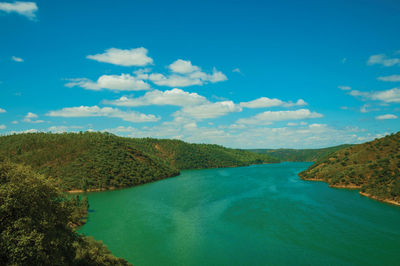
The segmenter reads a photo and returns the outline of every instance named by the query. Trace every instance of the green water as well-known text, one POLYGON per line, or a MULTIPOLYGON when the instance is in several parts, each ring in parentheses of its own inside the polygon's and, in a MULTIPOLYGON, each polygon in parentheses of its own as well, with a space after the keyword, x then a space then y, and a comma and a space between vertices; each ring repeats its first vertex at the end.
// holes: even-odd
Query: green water
POLYGON ((91 235, 105 243, 115 255, 122 257, 137 265, 351 265, 400 265, 400 208, 375 201, 359 195, 357 191, 328 188, 326 183, 302 181, 295 174, 311 165, 307 163, 283 163, 279 164, 232 168, 183 171, 180 176, 133 188, 123 190, 89 194, 89 200, 92 211, 88 222, 80 231, 87 235, 91 235))

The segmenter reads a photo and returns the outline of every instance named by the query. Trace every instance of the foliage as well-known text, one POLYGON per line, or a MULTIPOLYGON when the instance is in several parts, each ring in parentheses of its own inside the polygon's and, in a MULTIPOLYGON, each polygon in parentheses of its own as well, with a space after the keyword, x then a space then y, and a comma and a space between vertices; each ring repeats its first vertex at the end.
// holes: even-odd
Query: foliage
POLYGON ((111 263, 107 265, 127 265, 126 261, 113 257, 107 249, 102 244, 78 235, 70 225, 73 210, 74 202, 64 197, 51 180, 42 176, 23 166, 1 161, 0 166, 0 265, 100 265, 102 261, 111 263))
POLYGON ((311 180, 322 180, 328 182, 331 186, 360 188, 362 192, 369 194, 379 199, 400 202, 400 131, 396 134, 388 135, 386 137, 362 144, 353 146, 340 150, 329 156, 318 161, 308 169, 299 174, 302 179, 311 180))
POLYGON ((249 151, 262 154, 267 154, 276 158, 282 161, 301 162, 315 162, 341 149, 346 148, 352 146, 348 144, 344 144, 337 146, 332 147, 317 149, 249 149, 249 151))
POLYGON ((165 140, 145 138, 139 139, 119 137, 108 133, 65 133, 61 134, 41 133, 18 134, 0 137, 0 157, 7 158, 14 162, 29 165, 40 173, 54 178, 64 190, 82 189, 82 190, 115 188, 132 186, 150 182, 180 174, 178 169, 186 169, 237 166, 244 166, 257 163, 274 162, 279 161, 267 155, 263 155, 241 150, 229 149, 218 145, 192 144, 177 140, 165 140))

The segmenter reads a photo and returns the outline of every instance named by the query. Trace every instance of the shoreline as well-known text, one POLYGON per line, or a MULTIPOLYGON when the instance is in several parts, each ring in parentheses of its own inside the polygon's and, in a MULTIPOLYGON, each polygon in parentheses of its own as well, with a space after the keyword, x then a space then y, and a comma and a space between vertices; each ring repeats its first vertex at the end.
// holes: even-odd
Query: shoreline
MULTIPOLYGON (((329 183, 321 179, 307 179, 300 177, 301 180, 308 181, 324 182, 327 183, 330 188, 344 189, 355 190, 359 190, 362 188, 359 186, 354 186, 356 185, 351 186, 341 185, 337 186, 333 185, 329 185, 329 183)), ((373 195, 363 192, 359 191, 360 196, 361 195, 380 202, 389 204, 394 205, 400 207, 400 202, 395 201, 390 199, 381 199, 373 195)))
POLYGON ((383 199, 377 198, 377 197, 367 193, 363 192, 360 191, 359 194, 361 195, 375 200, 378 201, 386 203, 393 205, 398 206, 400 207, 400 202, 395 201, 393 200, 387 199, 383 199))
POLYGON ((111 188, 101 188, 89 189, 85 191, 81 189, 78 189, 68 190, 65 192, 72 194, 76 194, 92 192, 98 192, 111 190, 115 190, 118 188, 114 187, 109 187, 111 188))

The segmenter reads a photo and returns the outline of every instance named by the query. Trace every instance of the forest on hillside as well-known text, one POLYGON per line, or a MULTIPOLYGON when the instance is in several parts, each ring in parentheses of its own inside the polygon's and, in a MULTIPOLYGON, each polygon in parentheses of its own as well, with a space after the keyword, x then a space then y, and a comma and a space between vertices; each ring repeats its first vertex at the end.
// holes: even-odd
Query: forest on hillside
POLYGON ((378 139, 365 143, 348 147, 340 150, 317 162, 308 169, 298 174, 302 179, 309 180, 319 180, 327 182, 333 187, 339 187, 358 188, 365 194, 377 199, 400 203, 400 132, 378 139))
POLYGON ((28 165, 33 169, 46 176, 53 177, 64 190, 86 190, 128 187, 146 183, 177 175, 181 169, 193 169, 217 167, 244 166, 253 164, 279 162, 269 155, 257 154, 247 151, 226 148, 218 145, 200 144, 191 144, 178 140, 165 140, 146 138, 140 139, 119 137, 108 133, 88 132, 55 134, 49 133, 37 133, 17 134, 0 137, 0 158, 4 158, 16 163, 28 165))
POLYGON ((262 154, 267 154, 276 158, 281 161, 300 162, 315 162, 341 149, 346 148, 352 146, 349 144, 345 144, 341 145, 318 149, 249 149, 249 151, 262 154))

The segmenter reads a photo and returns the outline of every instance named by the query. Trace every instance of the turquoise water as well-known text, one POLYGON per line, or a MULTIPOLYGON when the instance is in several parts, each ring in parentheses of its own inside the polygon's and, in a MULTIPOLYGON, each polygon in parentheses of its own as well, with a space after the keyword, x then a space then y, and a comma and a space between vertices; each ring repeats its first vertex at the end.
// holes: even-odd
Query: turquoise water
POLYGON ((359 195, 357 191, 330 188, 324 183, 299 180, 296 174, 310 165, 310 163, 283 163, 268 165, 260 165, 247 167, 182 171, 180 176, 124 190, 88 194, 92 211, 87 224, 82 228, 81 232, 105 243, 115 255, 122 257, 137 265, 356 265, 400 265, 400 208, 375 201, 359 195))

